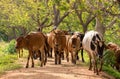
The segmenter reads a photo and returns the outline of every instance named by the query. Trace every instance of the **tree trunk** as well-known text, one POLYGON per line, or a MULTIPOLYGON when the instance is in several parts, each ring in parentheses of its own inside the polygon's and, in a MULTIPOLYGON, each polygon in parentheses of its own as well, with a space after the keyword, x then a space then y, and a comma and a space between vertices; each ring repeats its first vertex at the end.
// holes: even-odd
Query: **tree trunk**
POLYGON ((16 38, 16 34, 15 27, 12 28, 13 32, 13 38, 16 38))
POLYGON ((88 29, 86 25, 83 25, 83 29, 84 35, 85 33, 88 29))
POLYGON ((105 27, 101 21, 102 20, 98 17, 96 17, 96 21, 95 30, 102 34, 104 36, 105 31, 105 27))
POLYGON ((38 32, 42 32, 43 28, 44 27, 40 26, 39 27, 37 30, 38 32))

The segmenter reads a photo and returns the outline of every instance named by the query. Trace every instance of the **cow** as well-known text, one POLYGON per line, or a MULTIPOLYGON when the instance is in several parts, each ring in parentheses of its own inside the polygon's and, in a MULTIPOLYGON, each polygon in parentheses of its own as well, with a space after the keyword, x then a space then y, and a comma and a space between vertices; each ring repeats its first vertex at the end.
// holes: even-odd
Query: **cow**
POLYGON ((83 63, 84 61, 83 54, 82 41, 82 40, 84 36, 85 35, 79 32, 74 32, 73 36, 72 34, 71 36, 69 40, 68 39, 68 44, 67 48, 70 53, 71 53, 72 61, 73 64, 76 64, 76 60, 79 60, 78 52, 81 50, 81 55, 83 63))
POLYGON ((25 36, 22 36, 18 38, 17 38, 16 42, 17 40, 16 49, 23 48, 27 49, 29 52, 27 60, 26 68, 28 68, 29 64, 29 60, 31 56, 32 64, 31 68, 32 67, 34 67, 34 63, 33 58, 34 53, 32 52, 40 50, 41 54, 41 67, 42 67, 44 63, 45 66, 47 58, 45 55, 45 49, 44 51, 45 47, 46 43, 45 45, 45 39, 44 34, 40 32, 35 32, 37 33, 31 33, 25 36))
POLYGON ((92 70, 92 66, 93 66, 94 72, 95 73, 98 75, 99 75, 99 71, 103 70, 102 69, 103 61, 103 53, 105 46, 105 42, 104 44, 103 38, 101 34, 99 32, 95 31, 91 30, 93 31, 90 31, 86 32, 82 42, 83 48, 87 53, 88 53, 90 62, 89 69, 90 70, 92 70), (98 72, 98 70, 97 63, 98 65, 98 60, 100 60, 100 68, 98 72))
POLYGON ((52 59, 52 54, 53 50, 52 52, 53 48, 53 42, 54 36, 52 35, 55 35, 51 32, 46 34, 47 38, 48 48, 48 57, 51 57, 52 59))
POLYGON ((73 64, 76 64, 77 56, 78 56, 78 52, 80 49, 80 40, 78 36, 76 35, 72 35, 69 40, 68 43, 68 51, 71 53, 72 61, 73 64))
POLYGON ((62 30, 56 29, 52 31, 53 37, 52 41, 53 45, 53 47, 52 47, 54 52, 55 58, 55 64, 61 64, 61 56, 64 60, 64 53, 65 51, 66 55, 68 61, 68 56, 66 42, 66 38, 65 34, 62 30))
MULTIPOLYGON (((82 62, 85 62, 83 55, 83 53, 82 42, 84 35, 83 33, 77 32, 73 32, 75 33, 73 34, 78 36, 80 40, 80 44, 81 52, 82 62)), ((77 60, 79 60, 79 56, 77 56, 77 60)))
POLYGON ((109 42, 107 45, 107 49, 109 49, 109 50, 114 52, 115 60, 115 64, 114 65, 119 72, 120 72, 120 47, 116 44, 112 42, 109 42))

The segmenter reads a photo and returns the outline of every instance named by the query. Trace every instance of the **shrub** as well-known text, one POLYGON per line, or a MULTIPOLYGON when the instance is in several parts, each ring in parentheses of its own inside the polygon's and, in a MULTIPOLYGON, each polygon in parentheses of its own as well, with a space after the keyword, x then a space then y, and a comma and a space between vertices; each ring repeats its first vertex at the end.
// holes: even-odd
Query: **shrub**
POLYGON ((6 48, 6 52, 12 54, 14 54, 16 52, 15 45, 15 40, 14 40, 10 41, 10 42, 6 48))
POLYGON ((105 50, 104 57, 104 64, 108 66, 108 65, 113 66, 115 63, 115 56, 113 51, 111 51, 107 50, 106 52, 105 50))

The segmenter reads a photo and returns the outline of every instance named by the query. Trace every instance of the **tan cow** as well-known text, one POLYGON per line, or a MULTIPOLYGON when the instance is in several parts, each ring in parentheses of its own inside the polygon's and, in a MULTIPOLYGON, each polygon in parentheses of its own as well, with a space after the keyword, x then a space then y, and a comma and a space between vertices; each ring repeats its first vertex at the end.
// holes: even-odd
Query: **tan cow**
POLYGON ((54 45, 52 46, 54 46, 55 60, 55 64, 61 64, 61 56, 65 53, 63 52, 67 50, 66 42, 66 38, 64 32, 63 32, 59 30, 55 31, 57 30, 53 31, 54 33, 54 37, 53 41, 54 45))
POLYGON ((79 50, 81 49, 80 46, 80 42, 81 42, 78 35, 72 35, 69 40, 68 43, 68 51, 71 53, 72 61, 73 64, 76 64, 76 62, 79 50))
POLYGON ((115 64, 114 65, 119 72, 120 72, 120 47, 116 44, 112 42, 109 42, 107 46, 107 50, 108 49, 114 52, 115 58, 115 64))
MULTIPOLYGON (((83 55, 83 52, 82 41, 84 37, 84 34, 79 32, 74 32, 74 35, 77 35, 79 37, 80 41, 81 54, 82 62, 85 62, 83 55)), ((77 60, 79 60, 79 56, 77 56, 77 60)))
POLYGON ((40 50, 41 54, 41 66, 43 66, 43 64, 46 64, 45 60, 46 62, 45 58, 46 60, 45 53, 45 49, 44 51, 45 47, 45 38, 43 34, 44 33, 38 32, 34 33, 32 33, 25 36, 22 36, 18 38, 17 38, 16 42, 17 40, 16 49, 23 48, 28 49, 29 53, 27 61, 26 68, 28 68, 29 64, 29 60, 31 56, 32 63, 32 67, 34 67, 33 55, 33 51, 37 51, 40 50))

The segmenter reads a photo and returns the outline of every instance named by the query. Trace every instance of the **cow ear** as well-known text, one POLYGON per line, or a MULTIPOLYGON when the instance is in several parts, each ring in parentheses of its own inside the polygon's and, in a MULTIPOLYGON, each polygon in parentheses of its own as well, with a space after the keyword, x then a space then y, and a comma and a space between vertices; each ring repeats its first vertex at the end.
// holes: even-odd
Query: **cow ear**
POLYGON ((97 40, 95 40, 95 44, 98 45, 99 43, 99 41, 97 40))
POLYGON ((54 29, 53 32, 55 35, 57 34, 54 29))

